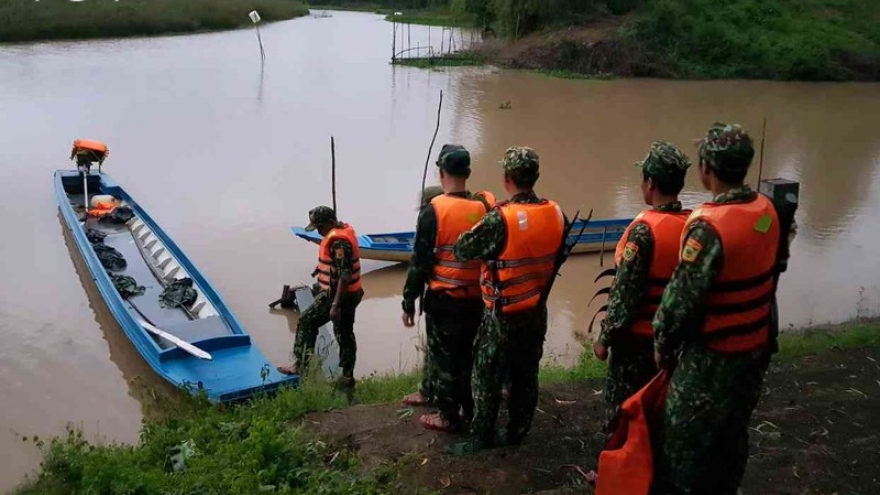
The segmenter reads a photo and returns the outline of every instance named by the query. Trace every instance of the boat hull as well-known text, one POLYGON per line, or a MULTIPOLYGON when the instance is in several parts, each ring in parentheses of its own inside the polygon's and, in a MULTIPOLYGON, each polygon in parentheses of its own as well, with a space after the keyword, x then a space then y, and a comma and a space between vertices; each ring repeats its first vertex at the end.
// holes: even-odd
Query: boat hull
MULTIPOLYGON (((580 232, 580 222, 575 224, 569 237, 570 241, 575 243, 571 254, 580 254, 597 253, 603 251, 613 251, 626 228, 634 220, 630 218, 617 219, 599 220, 589 222, 583 233, 580 232)), ((408 262, 411 258, 415 233, 411 232, 367 235, 358 235, 358 242, 360 250, 360 257, 364 259, 400 263, 408 262)), ((309 232, 300 227, 295 226, 290 229, 294 235, 315 244, 320 244, 321 235, 314 231, 309 232)))
POLYGON ((83 224, 71 203, 77 192, 82 195, 82 175, 76 171, 55 171, 54 181, 56 197, 64 222, 100 293, 114 318, 139 353, 157 374, 174 385, 197 394, 204 394, 211 402, 231 402, 274 391, 280 387, 297 385, 300 378, 281 375, 256 346, 218 293, 180 249, 124 189, 105 174, 89 174, 88 179, 89 194, 108 194, 121 199, 135 216, 125 226, 119 225, 104 241, 124 254, 128 265, 120 274, 134 275, 140 285, 149 286, 147 294, 123 299, 86 236, 86 227, 97 224, 90 218, 83 224), (191 279, 199 296, 192 310, 172 310, 161 306, 155 298, 154 285, 184 277, 191 279), (151 319, 166 324, 164 330, 211 354, 212 360, 200 359, 146 331, 138 321, 151 319), (156 278, 150 279, 151 273, 148 269, 156 270, 156 278))

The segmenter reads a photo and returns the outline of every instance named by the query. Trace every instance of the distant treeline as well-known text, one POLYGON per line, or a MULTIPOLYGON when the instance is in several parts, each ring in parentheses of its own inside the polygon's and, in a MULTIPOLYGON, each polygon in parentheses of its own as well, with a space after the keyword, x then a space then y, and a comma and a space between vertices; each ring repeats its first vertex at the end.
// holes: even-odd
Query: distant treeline
POLYGON ((494 26, 504 37, 517 38, 541 28, 566 23, 578 23, 593 19, 599 13, 624 14, 643 5, 648 0, 317 0, 313 3, 331 6, 412 10, 432 9, 469 14, 475 18, 481 27, 494 26))
POLYGON ((77 39, 152 35, 170 33, 229 29, 252 24, 247 14, 252 10, 258 10, 263 20, 270 21, 289 19, 307 14, 308 10, 303 3, 297 0, 203 0, 86 0, 79 2, 60 0, 37 1, 31 0, 0 0, 0 42, 60 39, 77 39))

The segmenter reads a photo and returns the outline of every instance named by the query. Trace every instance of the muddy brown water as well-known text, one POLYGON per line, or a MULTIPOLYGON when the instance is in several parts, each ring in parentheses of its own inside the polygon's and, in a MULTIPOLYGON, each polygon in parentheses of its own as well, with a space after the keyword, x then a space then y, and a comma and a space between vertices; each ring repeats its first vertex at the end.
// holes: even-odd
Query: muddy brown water
MULTIPOLYGON (((60 223, 51 182, 53 169, 69 168, 69 145, 77 136, 106 140, 112 151, 105 170, 122 183, 173 237, 218 289, 266 355, 277 365, 287 361, 296 320, 267 308, 285 283, 307 282, 315 260, 315 247, 290 235, 289 226, 305 224, 307 209, 330 201, 329 136, 337 138, 339 214, 363 233, 413 229, 420 175, 433 128, 439 91, 444 90, 442 124, 435 152, 443 142, 458 141, 471 149, 474 163, 472 186, 503 193, 497 162, 507 145, 532 145, 543 158, 539 193, 557 199, 571 215, 578 208, 594 208, 594 218, 633 217, 641 208, 635 166, 653 139, 672 140, 694 156, 692 142, 715 120, 738 121, 758 136, 764 115, 769 118, 763 173, 802 181, 802 197, 792 263, 780 286, 780 307, 785 326, 820 323, 876 313, 880 304, 880 234, 874 231, 880 212, 877 178, 880 156, 880 85, 752 82, 577 81, 485 68, 426 70, 389 66, 391 26, 375 14, 335 13, 328 19, 305 18, 263 27, 267 61, 262 71, 254 33, 247 31, 142 39, 0 46, 0 161, 3 167, 0 207, 7 230, 0 245, 0 336, 0 453, 0 492, 11 488, 39 464, 39 451, 21 437, 61 435, 67 423, 82 427, 93 440, 135 442, 145 408, 144 389, 162 387, 114 322, 60 223)), ((364 262, 366 298, 357 315, 358 375, 406 370, 418 364, 418 332, 401 327, 399 316, 404 270, 377 262, 364 262)), ((599 256, 579 256, 568 261, 551 297, 550 331, 544 354, 548 361, 570 362, 583 350, 579 341, 598 303, 586 308, 599 267, 599 256)), ((690 177, 683 200, 690 206, 706 198, 695 177, 690 177)), ((427 43, 427 28, 412 28, 412 37, 427 43)))

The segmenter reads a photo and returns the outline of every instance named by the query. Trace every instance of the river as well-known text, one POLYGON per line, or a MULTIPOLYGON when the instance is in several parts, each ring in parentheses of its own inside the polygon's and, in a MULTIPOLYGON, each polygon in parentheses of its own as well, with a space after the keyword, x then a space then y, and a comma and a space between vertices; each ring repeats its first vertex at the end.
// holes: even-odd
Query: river
MULTIPOLYGON (((458 142, 471 149, 474 165, 472 188, 503 192, 498 161, 510 144, 535 147, 542 161, 538 193, 557 199, 571 216, 577 208, 594 208, 594 218, 632 217, 641 209, 636 162, 654 140, 673 140, 695 159, 694 141, 716 120, 740 122, 759 140, 763 117, 768 119, 763 175, 801 181, 800 227, 789 268, 780 285, 780 309, 784 326, 841 321, 880 310, 880 234, 872 229, 879 217, 880 85, 720 81, 566 80, 491 68, 416 69, 389 65, 392 26, 377 15, 336 12, 330 18, 303 18, 262 27, 267 58, 263 67, 252 30, 139 39, 0 45, 0 159, 4 172, 0 211, 9 230, 0 243, 0 336, 0 450, 7 461, 0 465, 0 491, 8 490, 39 465, 40 453, 25 437, 62 435, 68 423, 82 428, 91 440, 135 442, 152 387, 163 388, 111 318, 59 220, 51 182, 53 170, 73 166, 67 159, 73 138, 104 139, 112 151, 103 169, 124 185, 170 234, 216 286, 265 354, 277 365, 288 360, 296 319, 267 309, 285 284, 307 282, 317 254, 314 246, 290 235, 289 226, 306 224, 309 208, 330 202, 330 135, 336 139, 340 217, 364 233, 413 229, 422 168, 434 126, 439 91, 445 96, 436 151, 443 142, 458 142)), ((364 262, 366 298, 357 315, 358 375, 403 371, 418 364, 418 333, 400 325, 400 296, 405 270, 376 262, 364 262)), ((565 266, 551 298, 546 361, 569 363, 581 352, 587 325, 598 304, 586 308, 599 267, 599 256, 575 256, 565 266)), ((692 173, 683 198, 688 207, 707 198, 692 173)), ((408 36, 427 43, 427 28, 413 26, 408 36)), ((433 165, 428 182, 437 182, 433 165)))

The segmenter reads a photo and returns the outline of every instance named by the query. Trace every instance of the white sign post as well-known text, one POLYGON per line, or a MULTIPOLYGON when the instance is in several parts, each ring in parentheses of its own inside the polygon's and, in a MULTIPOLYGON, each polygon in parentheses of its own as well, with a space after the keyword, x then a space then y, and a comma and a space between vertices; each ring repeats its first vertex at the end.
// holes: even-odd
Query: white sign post
POLYGON ((262 61, 265 61, 265 54, 261 38, 261 36, 258 23, 262 20, 259 14, 255 9, 248 14, 251 20, 255 27, 257 35, 260 48, 261 56, 262 61))

